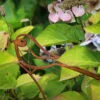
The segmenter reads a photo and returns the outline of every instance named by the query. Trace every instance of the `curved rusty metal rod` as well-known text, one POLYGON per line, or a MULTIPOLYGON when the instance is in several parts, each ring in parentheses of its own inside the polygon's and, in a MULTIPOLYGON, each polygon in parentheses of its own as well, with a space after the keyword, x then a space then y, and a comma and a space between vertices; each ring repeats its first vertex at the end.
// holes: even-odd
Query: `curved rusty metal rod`
MULTIPOLYGON (((75 66, 76 67, 69 66, 60 62, 58 64, 51 64, 47 66, 41 66, 40 67, 38 66, 38 67, 31 65, 28 64, 26 65, 28 68, 31 68, 35 70, 40 70, 45 68, 50 68, 50 67, 55 66, 55 65, 62 66, 62 67, 65 67, 69 69, 82 73, 82 74, 85 74, 85 75, 95 78, 95 79, 100 79, 100 75, 98 75, 93 73, 75 66)), ((31 36, 30 35, 22 34, 17 37, 17 41, 18 41, 19 37, 21 37, 21 36, 26 36, 29 38, 38 46, 39 45, 39 47, 43 47, 31 36)), ((17 42, 18 46, 25 46, 26 44, 24 40, 23 41, 22 43, 20 42, 19 43, 17 42)), ((39 58, 39 59, 45 59, 43 58, 41 56, 39 57, 39 56, 35 55, 35 53, 31 50, 31 52, 33 54, 33 56, 35 56, 36 58, 39 58)), ((53 60, 56 60, 59 57, 55 55, 53 55, 53 57, 52 58, 55 57, 53 60)), ((49 53, 49 55, 51 55, 51 53, 49 53, 48 51, 44 50, 44 48, 43 48, 43 51, 48 54, 49 53), (46 51, 46 52, 45 51, 46 51)), ((17 51, 18 51, 18 48, 17 48, 17 51)), ((26 64, 25 61, 24 64, 26 64)), ((20 55, 18 54, 19 57, 20 55)), ((22 41, 20 40, 20 41, 22 41)), ((19 58, 20 58, 20 57, 19 58)))
POLYGON ((42 89, 37 81, 30 71, 29 71, 25 68, 23 64, 20 64, 20 65, 30 76, 34 81, 38 87, 43 97, 43 100, 46 100, 46 98, 44 93, 42 89))
MULTIPOLYGON (((20 57, 19 49, 18 49, 18 45, 21 45, 21 43, 19 42, 19 39, 18 42, 14 41, 14 44, 15 44, 15 51, 16 51, 16 55, 17 55, 20 64, 22 64, 28 68, 30 68, 36 70, 38 69, 38 67, 41 69, 42 68, 42 69, 47 67, 48 68, 48 67, 55 66, 56 64, 50 64, 46 66, 40 66, 40 67, 39 66, 37 67, 37 66, 30 65, 26 63, 22 60, 22 58, 20 57), (19 43, 18 42, 19 42, 19 43)), ((21 41, 21 40, 20 41, 21 41)), ((26 44, 26 43, 25 44, 26 44)), ((24 45, 24 44, 23 45, 24 45)))
POLYGON ((66 65, 67 64, 60 63, 59 65, 66 68, 70 69, 74 71, 76 71, 80 73, 91 77, 97 80, 100 80, 100 74, 96 74, 91 72, 84 69, 82 69, 78 67, 74 66, 74 67, 66 65))
POLYGON ((34 70, 34 71, 41 70, 48 68, 54 67, 55 66, 59 66, 67 68, 78 72, 82 74, 84 74, 91 77, 96 79, 99 80, 100 80, 100 75, 98 75, 89 71, 82 69, 78 67, 73 66, 75 67, 69 66, 67 65, 62 63, 58 63, 50 64, 46 66, 40 66, 36 67, 38 66, 34 66, 30 65, 29 67, 29 65, 24 63, 23 61, 23 63, 21 62, 24 66, 27 66, 27 68, 30 68, 34 70))
POLYGON ((67 68, 78 72, 86 75, 96 79, 99 80, 100 80, 100 75, 98 75, 94 73, 88 71, 80 68, 79 67, 75 67, 74 65, 74 67, 70 66, 67 65, 59 62, 60 63, 56 63, 50 64, 46 66, 37 66, 39 67, 27 64, 26 63, 22 61, 22 63, 20 60, 20 63, 27 67, 28 68, 30 68, 34 70, 32 71, 42 70, 48 68, 54 67, 55 66, 59 66, 67 68))
POLYGON ((30 53, 35 57, 38 59, 47 60, 45 59, 50 59, 55 60, 55 58, 53 57, 49 57, 51 56, 47 57, 38 56, 30 49, 29 48, 30 53))
POLYGON ((68 65, 58 62, 60 63, 56 63, 50 64, 46 66, 37 66, 39 67, 31 65, 30 66, 27 64, 23 62, 21 62, 22 64, 28 68, 30 68, 34 70, 34 71, 41 70, 48 68, 54 67, 55 66, 59 66, 67 68, 78 72, 82 74, 84 74, 91 77, 96 79, 99 80, 100 80, 100 75, 98 75, 89 71, 82 69, 78 67, 73 66, 75 67, 69 66, 68 65))
MULTIPOLYGON (((34 81, 38 87, 38 88, 40 91, 43 97, 43 100, 47 100, 46 99, 45 95, 41 87, 36 80, 30 71, 29 71, 25 68, 30 68, 31 66, 25 63, 20 56, 20 55, 19 51, 18 46, 23 47, 27 44, 23 39, 16 39, 18 40, 14 40, 13 42, 15 46, 15 49, 17 57, 19 61, 20 66, 27 72, 34 81)), ((33 65, 32 67, 35 72, 35 67, 33 65)))
POLYGON ((34 71, 41 70, 46 69, 44 68, 49 68, 54 66, 58 66, 60 64, 55 63, 44 66, 38 66, 30 65, 22 61, 19 61, 19 64, 23 64, 26 68, 30 68, 34 70, 34 71))
POLYGON ((93 73, 84 69, 78 68, 80 67, 77 67, 73 66, 75 67, 69 66, 68 65, 58 62, 60 63, 56 63, 51 65, 40 67, 39 66, 35 69, 38 70, 42 70, 46 68, 50 68, 56 66, 58 66, 70 69, 71 70, 76 71, 82 74, 84 74, 91 77, 97 79, 95 80, 100 80, 100 75, 93 73))
POLYGON ((18 36, 17 39, 21 37, 22 36, 23 36, 27 37, 37 45, 41 50, 45 52, 45 54, 47 54, 55 58, 55 59, 59 58, 59 56, 51 54, 51 53, 46 50, 37 42, 35 38, 29 35, 25 34, 22 34, 18 36))
POLYGON ((98 75, 94 73, 88 71, 80 68, 79 67, 75 67, 69 66, 65 64, 61 63, 58 63, 50 64, 46 66, 37 66, 39 67, 35 66, 31 66, 33 65, 29 66, 27 63, 27 65, 24 63, 23 62, 24 66, 28 66, 26 67, 33 69, 34 71, 41 70, 48 68, 54 67, 55 66, 59 66, 67 68, 78 72, 82 74, 84 74, 91 77, 96 79, 99 80, 100 80, 100 75, 98 75))

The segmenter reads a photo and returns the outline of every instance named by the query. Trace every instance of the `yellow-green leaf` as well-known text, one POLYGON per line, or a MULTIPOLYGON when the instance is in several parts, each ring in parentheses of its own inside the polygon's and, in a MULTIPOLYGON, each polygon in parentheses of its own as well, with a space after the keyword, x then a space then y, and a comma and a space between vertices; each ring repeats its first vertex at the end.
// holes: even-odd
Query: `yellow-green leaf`
POLYGON ((98 23, 100 20, 100 12, 95 13, 97 14, 92 15, 89 19, 89 21, 93 23, 94 24, 98 23))
POLYGON ((54 100, 85 100, 82 95, 77 92, 73 91, 67 91, 69 92, 65 92, 60 94, 53 99, 54 100))
POLYGON ((86 32, 94 34, 100 34, 100 23, 96 24, 88 26, 85 28, 86 32))
POLYGON ((0 18, 0 31, 7 32, 8 34, 8 30, 9 30, 7 25, 5 21, 0 18))
POLYGON ((100 81, 98 80, 96 80, 92 78, 86 76, 83 81, 82 84, 82 90, 87 96, 89 100, 100 100, 100 81))
POLYGON ((21 34, 27 34, 32 31, 34 27, 32 26, 28 26, 21 28, 17 30, 14 34, 12 34, 11 38, 12 40, 16 39, 17 36, 21 34))
POLYGON ((58 61, 66 64, 72 66, 80 66, 78 67, 82 66, 80 67, 86 67, 84 68, 89 67, 95 67, 99 65, 100 64, 96 57, 94 56, 92 51, 87 49, 86 47, 76 46, 74 47, 70 50, 65 52, 58 60, 58 61))
POLYGON ((19 68, 18 64, 12 63, 10 64, 8 64, 0 66, 0 89, 11 89, 16 87, 16 82, 17 84, 16 79, 17 75, 18 77, 19 72, 19 68))
POLYGON ((17 63, 18 61, 17 57, 15 57, 9 54, 8 52, 4 51, 5 52, 0 52, 0 67, 7 64, 13 63, 17 63))
POLYGON ((60 81, 67 80, 73 78, 74 78, 80 75, 81 74, 77 72, 66 68, 61 68, 61 72, 60 81))
POLYGON ((100 81, 96 81, 94 82, 90 85, 91 91, 91 100, 100 100, 100 81))
MULTIPOLYGON (((19 87, 26 84, 30 83, 34 83, 33 79, 28 75, 30 74, 25 74, 21 75, 17 80, 17 84, 16 87, 19 87)), ((33 74, 33 75, 37 81, 38 80, 41 78, 39 75, 38 75, 33 74)))
POLYGON ((100 65, 98 69, 98 74, 100 74, 100 65))

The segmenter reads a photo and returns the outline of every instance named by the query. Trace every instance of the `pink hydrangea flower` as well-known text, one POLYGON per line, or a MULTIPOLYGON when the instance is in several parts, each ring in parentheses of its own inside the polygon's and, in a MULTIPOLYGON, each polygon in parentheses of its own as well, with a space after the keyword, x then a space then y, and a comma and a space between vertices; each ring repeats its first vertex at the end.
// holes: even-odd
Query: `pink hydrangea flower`
POLYGON ((60 10, 58 13, 60 20, 64 21, 65 22, 69 22, 72 18, 71 14, 66 11, 67 12, 64 12, 60 10))
POLYGON ((72 7, 72 10, 75 16, 78 17, 83 16, 85 14, 85 10, 83 5, 79 5, 81 6, 76 6, 72 7))
POLYGON ((49 16, 49 20, 54 23, 58 22, 59 21, 59 17, 57 13, 50 13, 49 16))

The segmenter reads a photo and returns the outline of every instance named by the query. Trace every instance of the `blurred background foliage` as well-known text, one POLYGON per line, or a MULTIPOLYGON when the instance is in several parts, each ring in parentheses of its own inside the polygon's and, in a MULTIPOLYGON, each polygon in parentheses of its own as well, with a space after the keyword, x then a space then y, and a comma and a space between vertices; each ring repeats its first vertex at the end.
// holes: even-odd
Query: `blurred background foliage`
POLYGON ((6 17, 5 17, 8 23, 12 25, 13 25, 14 28, 17 28, 21 26, 21 22, 20 21, 25 18, 30 19, 28 20, 33 21, 31 22, 35 25, 39 24, 37 25, 44 25, 48 24, 48 16, 47 5, 54 0, 1 0, 0 3, 0 4, 4 6, 6 15, 6 17))

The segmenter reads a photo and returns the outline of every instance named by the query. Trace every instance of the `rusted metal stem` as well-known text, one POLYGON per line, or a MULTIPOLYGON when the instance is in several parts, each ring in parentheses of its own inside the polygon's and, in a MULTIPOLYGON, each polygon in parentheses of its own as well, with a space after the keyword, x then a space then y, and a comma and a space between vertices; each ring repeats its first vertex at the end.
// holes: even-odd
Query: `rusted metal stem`
POLYGON ((20 64, 20 65, 30 76, 34 81, 38 87, 38 88, 40 91, 43 97, 43 100, 47 100, 46 99, 45 95, 41 87, 35 78, 30 71, 27 70, 24 66, 25 65, 20 64))

